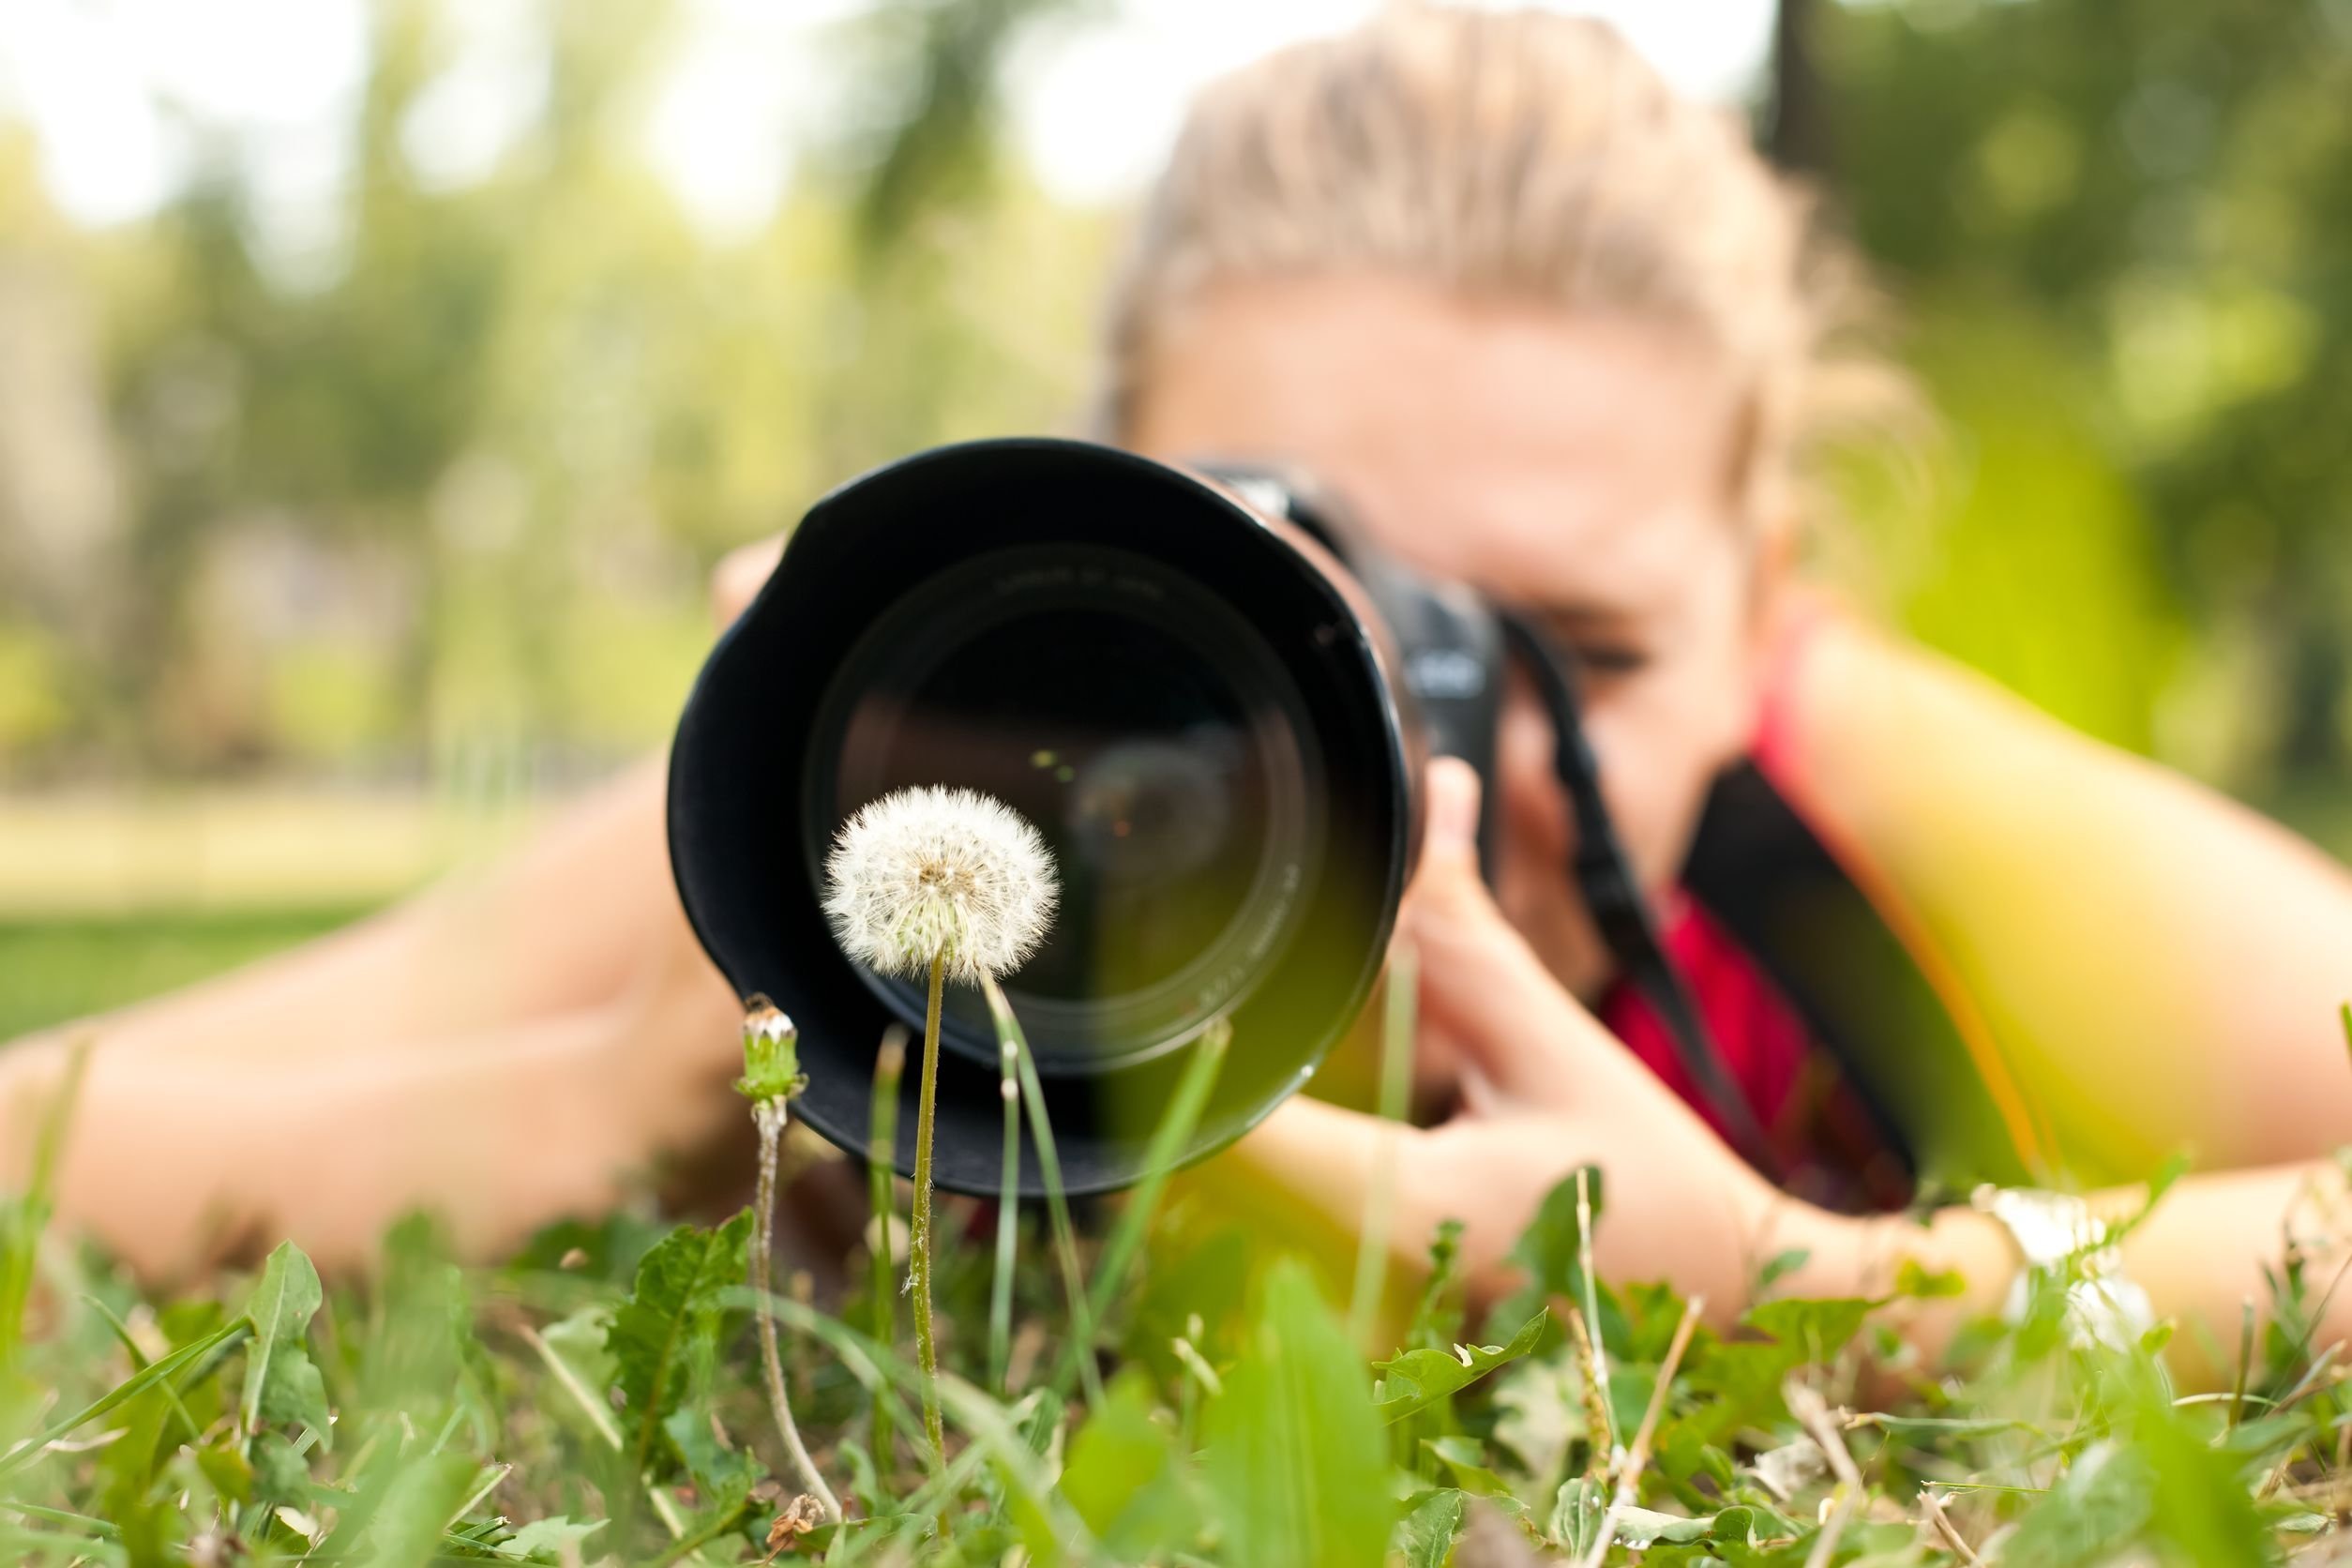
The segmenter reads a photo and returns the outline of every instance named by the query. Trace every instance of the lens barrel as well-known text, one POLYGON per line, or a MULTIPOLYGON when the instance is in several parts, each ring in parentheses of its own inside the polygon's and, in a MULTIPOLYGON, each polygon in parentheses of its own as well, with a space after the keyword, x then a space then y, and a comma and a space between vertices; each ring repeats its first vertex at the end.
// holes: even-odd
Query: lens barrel
MULTIPOLYGON (((873 1059, 890 1022, 922 1033, 922 986, 873 974, 844 956, 822 912, 825 851, 840 822, 866 802, 910 785, 970 786, 1003 799, 1038 827, 1054 852, 1063 900, 1043 951, 1003 982, 1032 1042, 1068 1190, 1108 1191, 1143 1175, 1145 1145, 1204 1029, 1222 1016, 1233 1039, 1208 1109, 1180 1160, 1194 1159, 1237 1138, 1308 1078, 1368 998, 1394 924, 1414 839, 1412 736, 1374 620, 1307 542, 1193 475, 1107 446, 1022 438, 932 449, 852 480, 811 508, 759 596, 714 649, 685 710, 671 752, 668 816, 672 871, 696 935, 739 995, 764 991, 800 1024, 805 1120, 844 1149, 865 1148, 873 1059)), ((985 1194, 998 1188, 1002 1129, 995 1041, 976 995, 950 987, 939 1075, 935 1178, 948 1189, 985 1194)), ((907 1073, 896 1165, 912 1169, 915 1073, 907 1073)), ((1022 1192, 1043 1191, 1034 1153, 1023 1140, 1022 1192)))

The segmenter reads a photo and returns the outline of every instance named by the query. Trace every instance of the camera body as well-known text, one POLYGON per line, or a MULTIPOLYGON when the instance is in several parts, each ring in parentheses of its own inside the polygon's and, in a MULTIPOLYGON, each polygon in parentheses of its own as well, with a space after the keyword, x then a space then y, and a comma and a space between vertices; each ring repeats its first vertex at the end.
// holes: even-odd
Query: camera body
MULTIPOLYGON (((1492 768, 1504 642, 1498 617, 1469 591, 1423 581, 1360 538, 1338 503, 1279 473, 1232 466, 1188 473, 1106 446, 1017 438, 925 451, 846 483, 811 507, 759 596, 715 648, 684 711, 671 758, 667 827, 677 888, 699 940, 739 994, 766 993, 797 1020, 808 1082, 801 1116, 842 1148, 866 1147, 873 1061, 889 1025, 922 1026, 923 988, 864 970, 842 954, 822 913, 825 852, 839 823, 866 802, 910 784, 965 785, 1002 798, 1036 824, 1055 852, 1064 897, 1044 950, 1004 983, 1033 1045, 1069 1191, 1108 1191, 1144 1174, 1144 1146, 1197 1039, 1214 1018, 1230 1022, 1234 1042, 1183 1162, 1231 1141, 1306 1080, 1369 999, 1418 849, 1422 764, 1436 748, 1492 768)), ((934 1171, 942 1186, 980 1194, 998 1189, 1002 1132, 995 1038, 978 997, 951 990, 942 1025, 934 1171)), ((1033 1150, 1022 1150, 1022 1192, 1042 1190, 1033 1150)), ((902 1130, 895 1163, 912 1168, 912 1140, 902 1130)))

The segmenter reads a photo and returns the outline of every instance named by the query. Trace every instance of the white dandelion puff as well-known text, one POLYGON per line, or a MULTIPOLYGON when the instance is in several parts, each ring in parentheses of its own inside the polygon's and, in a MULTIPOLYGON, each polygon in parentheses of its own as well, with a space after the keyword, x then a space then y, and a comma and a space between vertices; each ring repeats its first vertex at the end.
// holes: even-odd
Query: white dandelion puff
POLYGON ((1036 829, 1005 804, 972 790, 923 787, 898 791, 861 807, 840 829, 828 859, 825 911, 839 942, 849 957, 882 973, 924 978, 937 954, 946 953, 946 975, 970 983, 1017 971, 1042 944, 1059 894, 1051 854, 1036 829))

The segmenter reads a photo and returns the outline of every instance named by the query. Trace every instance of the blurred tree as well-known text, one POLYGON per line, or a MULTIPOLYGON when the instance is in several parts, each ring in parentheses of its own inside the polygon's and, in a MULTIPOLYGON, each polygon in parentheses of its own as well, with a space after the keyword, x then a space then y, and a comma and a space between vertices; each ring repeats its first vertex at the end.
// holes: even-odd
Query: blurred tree
MULTIPOLYGON (((2036 617, 2073 639, 2084 595, 2139 604, 2144 633, 2105 644, 2080 639, 2069 660, 2108 664, 2145 718, 2103 726, 2241 790, 2269 793, 2311 777, 2341 778, 2352 738, 2352 7, 2344 0, 1902 0, 1898 4, 1807 8, 1833 138, 1834 183, 1864 245, 1890 271, 1927 339, 1966 346, 1960 454, 1989 487, 1998 433, 1971 452, 1970 439, 2046 403, 2053 384, 2073 389, 2063 424, 2127 486, 2146 521, 2134 530, 2082 525, 2112 545, 2112 578, 2049 577, 2033 549, 1947 551, 1918 589, 1930 630, 1973 652, 2036 617), (2194 657, 2158 660, 2166 598, 2185 608, 2198 638, 2194 657)), ((2032 695, 2073 678, 2054 670, 2006 673, 2032 695)), ((1978 505, 1960 523, 1989 539, 2004 521, 1978 505)), ((2079 520, 2036 505, 2037 526, 2070 528, 2079 520)), ((1931 381, 1953 355, 1927 356, 1931 381)))
MULTIPOLYGON (((1076 403, 1104 224, 1043 202, 998 150, 996 80, 1021 30, 1067 0, 883 5, 834 29, 850 123, 818 148, 766 233, 723 246, 697 234, 636 149, 679 19, 672 0, 569 0, 542 11, 547 88, 536 116, 485 179, 454 188, 423 177, 406 149, 418 106, 457 60, 450 0, 371 0, 371 52, 350 125, 352 178, 323 264, 278 265, 239 140, 183 111, 198 173, 151 221, 87 242, 103 264, 79 270, 88 315, 103 324, 111 447, 129 516, 123 548, 39 599, 8 592, 0 681, 45 700, 0 698, 19 763, 187 773, 290 761, 431 770, 474 791, 573 754, 591 765, 660 739, 708 637, 701 583, 709 561, 734 542, 785 526, 823 486, 908 448, 962 435, 1052 426, 1076 403), (122 612, 93 635, 68 639, 118 576, 122 612), (91 701, 62 706, 43 691, 63 658, 91 701)), ((33 188, 29 158, 0 166, 0 260, 33 255, 38 226, 8 190, 33 188)))

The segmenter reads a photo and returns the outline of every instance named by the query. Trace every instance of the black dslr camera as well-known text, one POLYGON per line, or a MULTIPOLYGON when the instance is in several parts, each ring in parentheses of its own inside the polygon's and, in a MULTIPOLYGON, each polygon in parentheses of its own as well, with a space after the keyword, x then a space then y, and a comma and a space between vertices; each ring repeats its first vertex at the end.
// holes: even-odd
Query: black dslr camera
MULTIPOLYGON (((765 992, 798 1021, 809 1081, 802 1114, 837 1145, 863 1148, 873 1058, 887 1025, 923 1022, 923 988, 857 967, 838 948, 820 907, 826 851, 839 823, 865 803, 912 784, 967 785, 1004 800, 1037 827, 1055 852, 1063 903, 1045 948, 1005 984, 1033 1048, 1070 1191, 1108 1191, 1141 1176, 1145 1143, 1193 1043, 1216 1017, 1230 1019, 1234 1043, 1185 1160, 1230 1142, 1307 1079, 1370 996, 1418 850, 1422 764, 1432 752, 1461 756, 1491 778, 1504 664, 1518 660, 1550 710, 1578 831, 1574 872, 1621 971, 1656 1006, 1738 1142, 1756 1135, 1673 972, 1611 830, 1579 726, 1569 666, 1540 631, 1458 585, 1425 581, 1359 537, 1334 501, 1278 473, 1237 467, 1184 472, 1106 446, 1021 438, 928 450, 851 481, 815 504, 752 606, 717 643, 684 712, 671 757, 667 821, 677 886, 700 941, 739 993, 765 992)), ((975 1194, 997 1189, 1001 1130, 995 1040, 979 997, 951 990, 943 1018, 935 1161, 940 1184, 975 1194)), ((1023 1150, 1023 1191, 1040 1191, 1033 1151, 1023 1150)))

